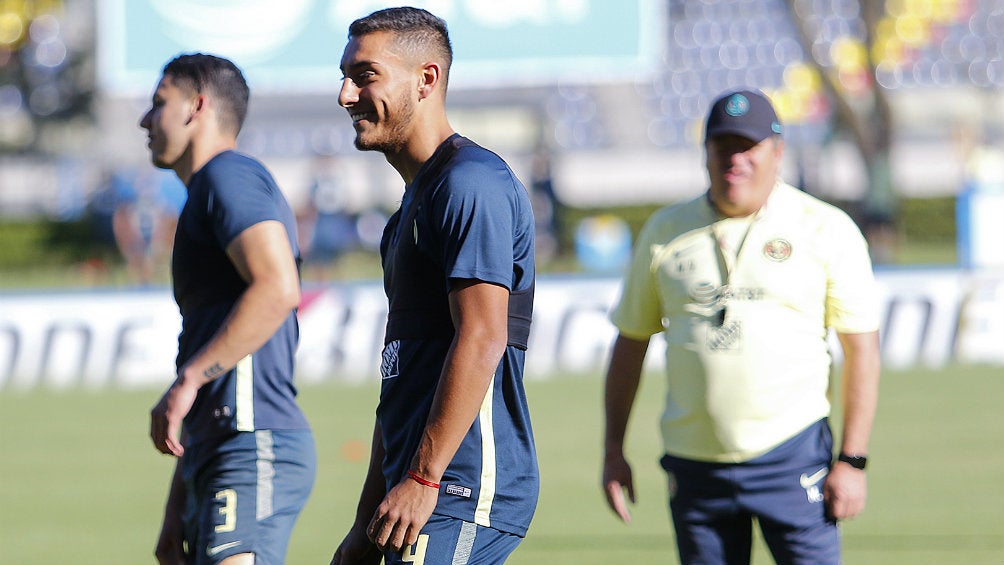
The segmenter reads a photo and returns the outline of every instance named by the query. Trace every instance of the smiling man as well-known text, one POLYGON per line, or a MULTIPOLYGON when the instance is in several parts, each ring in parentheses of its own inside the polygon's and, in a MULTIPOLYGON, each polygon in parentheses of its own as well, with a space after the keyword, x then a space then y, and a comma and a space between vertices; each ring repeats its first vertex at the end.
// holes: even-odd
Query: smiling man
POLYGON ((413 8, 390 8, 352 22, 341 63, 344 78, 338 101, 351 116, 358 149, 381 152, 405 182, 402 205, 389 221, 380 244, 389 309, 381 367, 382 381, 369 466, 353 526, 333 555, 332 564, 420 563, 487 564, 502 563, 525 536, 536 505, 539 483, 536 455, 522 378, 533 303, 534 279, 534 223, 527 191, 500 157, 454 132, 446 116, 445 99, 452 52, 445 22, 426 11, 413 8))
POLYGON ((877 400, 880 368, 875 284, 864 238, 847 214, 784 183, 778 177, 783 155, 782 126, 768 98, 757 90, 724 93, 712 106, 707 119, 705 147, 710 189, 698 198, 660 210, 649 219, 639 236, 620 300, 611 317, 620 332, 614 344, 606 381, 603 486, 609 506, 625 521, 631 520, 624 494, 634 501, 632 471, 623 453, 625 435, 650 337, 662 332, 666 341, 667 392, 661 427, 672 514, 681 563, 749 564, 754 518, 777 563, 828 565, 841 563, 837 520, 852 518, 863 510, 866 496, 865 461, 877 400), (838 460, 831 464, 833 441, 828 421, 831 362, 827 339, 828 329, 835 330, 843 349, 843 427, 838 460))

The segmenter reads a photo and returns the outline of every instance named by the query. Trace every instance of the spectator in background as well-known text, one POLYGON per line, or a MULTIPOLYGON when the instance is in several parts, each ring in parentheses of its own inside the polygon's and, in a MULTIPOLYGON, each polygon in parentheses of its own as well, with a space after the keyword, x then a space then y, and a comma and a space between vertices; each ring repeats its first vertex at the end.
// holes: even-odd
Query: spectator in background
POLYGON ((661 425, 672 515, 681 563, 749 564, 754 517, 778 564, 836 565, 842 562, 837 521, 854 517, 864 509, 866 494, 865 463, 877 400, 880 368, 877 293, 864 237, 847 214, 779 180, 778 175, 784 148, 781 125, 769 100, 758 91, 727 92, 713 104, 708 117, 705 144, 710 189, 696 199, 662 209, 649 219, 638 239, 621 298, 611 317, 619 332, 610 358, 605 391, 605 446, 603 486, 609 506, 626 522, 630 519, 624 494, 634 499, 632 472, 624 454, 624 439, 651 335, 663 332, 666 342, 667 395, 661 425), (835 330, 843 350, 843 427, 838 459, 833 462, 829 391, 831 363, 826 331, 835 330))
POLYGON ((187 191, 176 175, 155 169, 150 170, 122 172, 113 176, 112 183, 116 204, 112 219, 112 226, 116 244, 126 262, 129 273, 133 281, 144 286, 151 284, 161 267, 165 267, 172 248, 177 220, 187 197, 187 191))
POLYGON ((308 202, 299 215, 300 236, 304 255, 305 279, 324 280, 331 269, 344 254, 356 248, 359 243, 356 223, 357 218, 350 208, 350 196, 338 163, 337 157, 333 155, 318 155, 314 162, 308 202))
POLYGON ((542 144, 534 153, 532 161, 530 194, 535 218, 537 259, 550 259, 561 253, 561 217, 562 205, 557 196, 554 189, 551 150, 542 144))

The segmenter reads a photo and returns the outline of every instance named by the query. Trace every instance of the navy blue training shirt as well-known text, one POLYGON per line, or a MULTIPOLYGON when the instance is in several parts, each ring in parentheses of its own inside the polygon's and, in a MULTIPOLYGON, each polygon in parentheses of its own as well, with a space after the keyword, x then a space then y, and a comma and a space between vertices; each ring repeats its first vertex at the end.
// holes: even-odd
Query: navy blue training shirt
POLYGON ((539 487, 537 460, 523 381, 523 367, 532 313, 534 282, 534 223, 527 191, 500 157, 456 133, 441 145, 406 189, 400 210, 392 216, 384 232, 381 248, 389 310, 383 357, 381 398, 377 412, 386 454, 383 469, 388 490, 403 478, 417 449, 454 334, 448 301, 452 282, 459 279, 473 279, 503 286, 510 291, 508 345, 477 417, 441 480, 440 496, 435 512, 521 536, 525 535, 535 509, 539 487))
MULTIPOLYGON (((172 261, 175 299, 183 317, 176 364, 179 369, 213 337, 247 286, 226 254, 226 248, 240 233, 260 222, 274 220, 284 224, 295 259, 299 261, 294 215, 271 175, 257 160, 233 151, 226 151, 215 156, 192 176, 188 184, 188 199, 179 217, 172 261)), ((190 444, 237 431, 252 431, 258 429, 308 429, 308 422, 295 402, 296 390, 293 384, 293 359, 298 341, 298 326, 295 311, 290 313, 281 327, 259 350, 241 360, 236 367, 202 388, 185 422, 190 444)))

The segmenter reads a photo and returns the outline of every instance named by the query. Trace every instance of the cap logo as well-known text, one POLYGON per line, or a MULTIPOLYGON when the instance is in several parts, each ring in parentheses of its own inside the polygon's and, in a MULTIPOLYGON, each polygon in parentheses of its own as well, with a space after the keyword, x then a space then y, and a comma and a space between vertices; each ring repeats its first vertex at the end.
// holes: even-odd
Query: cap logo
POLYGON ((749 100, 743 94, 735 94, 730 97, 725 106, 726 113, 734 117, 738 117, 746 114, 750 108, 749 100))

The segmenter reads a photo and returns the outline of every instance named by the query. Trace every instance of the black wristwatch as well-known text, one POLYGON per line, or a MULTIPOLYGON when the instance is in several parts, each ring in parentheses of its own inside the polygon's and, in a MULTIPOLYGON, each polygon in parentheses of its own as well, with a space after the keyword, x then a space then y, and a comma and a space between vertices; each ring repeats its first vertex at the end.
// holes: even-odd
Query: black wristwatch
POLYGON ((846 463, 855 468, 860 470, 864 470, 867 464, 867 456, 852 456, 841 452, 838 456, 838 461, 846 463))

